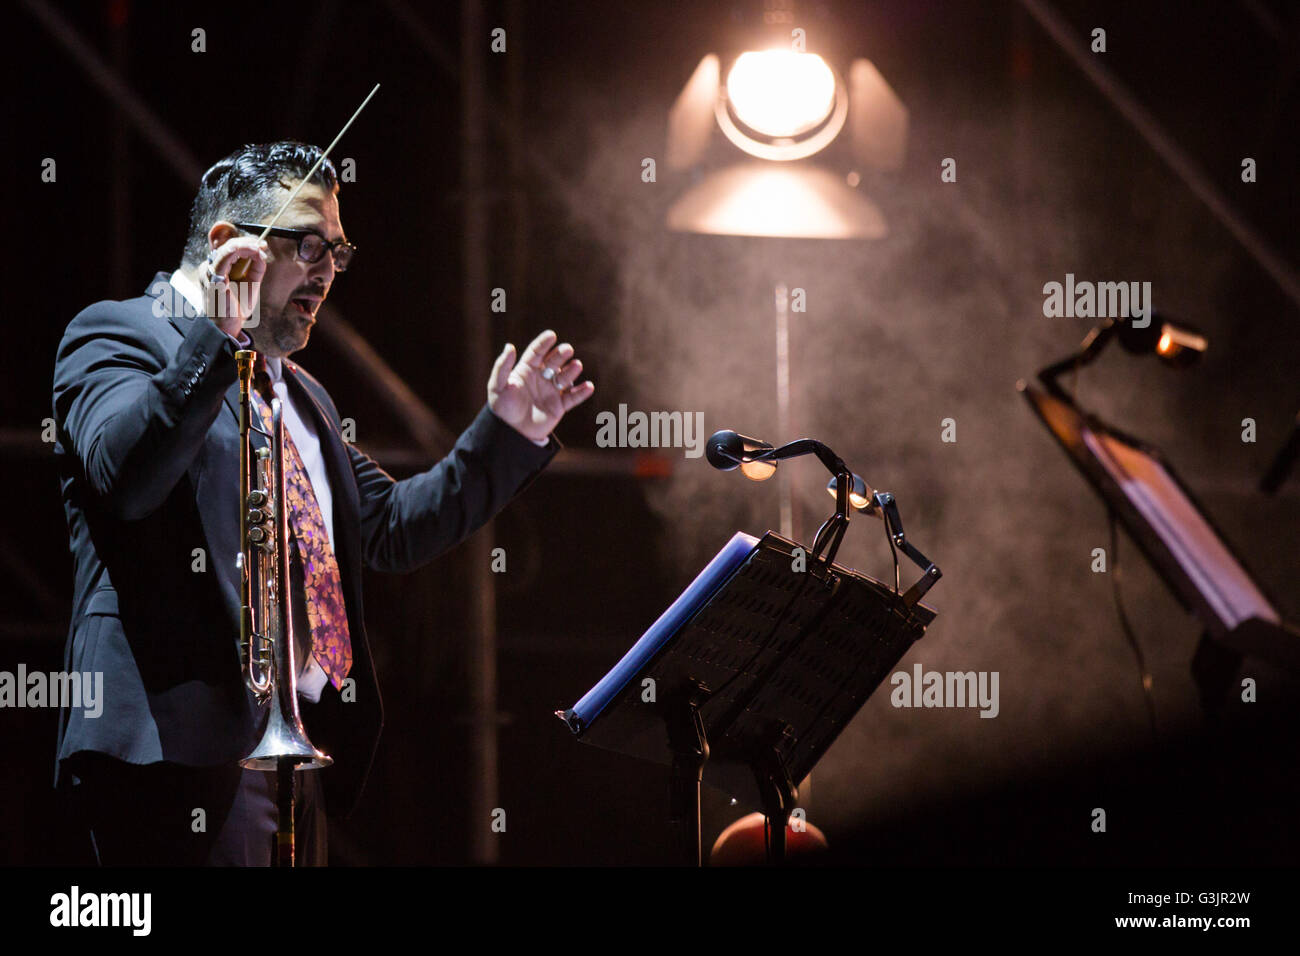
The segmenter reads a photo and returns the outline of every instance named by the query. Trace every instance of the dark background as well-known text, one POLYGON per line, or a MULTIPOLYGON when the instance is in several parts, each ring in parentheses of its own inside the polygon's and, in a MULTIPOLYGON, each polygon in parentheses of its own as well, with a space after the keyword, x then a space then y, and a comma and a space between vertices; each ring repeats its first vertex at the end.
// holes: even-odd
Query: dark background
MULTIPOLYGON (((488 369, 465 369, 466 316, 490 324, 493 351, 552 326, 576 346, 599 390, 557 430, 564 444, 617 464, 627 453, 595 449, 596 413, 629 407, 705 412, 705 434, 723 426, 777 440, 771 326, 772 283, 806 288, 810 309, 791 324, 795 432, 824 439, 874 484, 897 493, 909 534, 946 572, 930 601, 940 617, 900 666, 1000 672, 1001 712, 893 709, 879 692, 824 759, 804 804, 842 862, 1297 862, 1294 676, 1249 658, 1261 703, 1230 702, 1221 722, 1205 721, 1188 668, 1199 632, 1125 537, 1120 546, 1124 601, 1152 671, 1159 738, 1152 739, 1136 665, 1113 613, 1111 575, 1090 572, 1092 548, 1109 547, 1105 511, 1016 395, 1013 383, 1072 350, 1092 322, 1042 317, 1042 284, 1065 279, 1152 281, 1157 305, 1204 328, 1213 344, 1205 363, 1181 374, 1114 350, 1081 378, 1080 401, 1163 449, 1289 618, 1300 618, 1297 479, 1269 499, 1255 485, 1300 406, 1300 318, 1293 303, 1016 2, 800 3, 810 49, 871 58, 910 111, 908 158, 900 172, 861 174, 892 230, 879 242, 777 241, 670 234, 663 215, 690 180, 660 165, 657 183, 641 182, 641 159, 663 156, 667 109, 702 55, 743 45, 763 3, 485 2, 484 23, 507 28, 508 50, 485 60, 490 285, 508 289, 507 314, 462 301, 460 19, 457 3, 268 3, 220 14, 204 4, 118 2, 12 4, 4 42, 6 148, 0 152, 5 274, 4 517, 0 532, 0 670, 60 667, 72 572, 50 446, 40 441, 56 347, 68 320, 91 301, 140 295, 155 273, 178 264, 195 183, 181 178, 54 38, 36 10, 52 10, 177 137, 202 169, 240 144, 292 137, 325 145, 375 81, 384 87, 334 153, 356 160, 357 179, 340 192, 341 220, 361 255, 329 300, 442 419, 459 430, 481 402, 488 369), (1109 832, 1090 833, 1091 808, 1107 808, 1109 832), (957 159, 958 183, 939 182, 942 158, 957 159), (958 442, 940 442, 942 419, 957 420, 958 442), (57 159, 57 183, 40 181, 43 158, 57 159), (206 29, 206 53, 190 52, 193 28, 206 29), (1257 421, 1257 443, 1240 440, 1245 417, 1257 421)), ((502 806, 509 814, 498 857, 505 864, 670 862, 663 770, 577 744, 551 712, 576 702, 738 527, 757 534, 776 524, 776 493, 672 452, 666 478, 556 464, 486 532, 510 557, 498 583, 502 806)), ((1294 270, 1300 20, 1292 3, 1057 2, 1076 35, 1107 29, 1105 64, 1294 270), (1241 183, 1242 157, 1257 159, 1258 183, 1241 183)), ((388 716, 379 756, 359 812, 330 826, 336 863, 463 863, 472 859, 464 744, 466 567, 455 551, 409 577, 366 576, 368 620, 388 716)), ((1 711, 0 863, 81 862, 86 851, 61 824, 51 788, 56 711, 1 711)), ((357 442, 401 477, 416 454, 406 431, 321 333, 299 357, 357 423, 357 442)), ((798 536, 808 538, 830 505, 817 465, 794 463, 798 536)), ((852 525, 840 559, 880 578, 892 573, 878 524, 852 525)), ((738 814, 713 793, 705 806, 706 841, 738 814)), ((843 174, 851 162, 833 147, 817 160, 843 174)))

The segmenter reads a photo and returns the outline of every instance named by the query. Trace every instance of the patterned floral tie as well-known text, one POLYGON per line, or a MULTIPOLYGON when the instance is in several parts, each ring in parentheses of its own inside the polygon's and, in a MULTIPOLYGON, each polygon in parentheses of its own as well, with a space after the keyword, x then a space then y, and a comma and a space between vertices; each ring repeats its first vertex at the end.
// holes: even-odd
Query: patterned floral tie
MULTIPOLYGON (((290 434, 287 424, 284 430, 286 498, 293 546, 304 574, 305 592, 313 654, 335 688, 339 689, 352 664, 350 635, 338 566, 309 477, 290 434)), ((274 394, 263 356, 258 352, 254 382, 258 401, 254 401, 267 433, 273 432, 270 402, 274 394)))

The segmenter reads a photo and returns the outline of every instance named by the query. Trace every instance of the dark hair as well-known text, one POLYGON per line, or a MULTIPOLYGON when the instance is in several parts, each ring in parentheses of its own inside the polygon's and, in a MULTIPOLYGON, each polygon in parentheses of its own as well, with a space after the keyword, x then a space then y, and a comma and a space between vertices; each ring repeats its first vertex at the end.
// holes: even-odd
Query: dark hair
MULTIPOLYGON (((205 172, 191 208, 189 229, 182 260, 183 265, 195 266, 207 257, 209 249, 208 232, 216 221, 257 222, 274 214, 282 200, 274 189, 278 185, 290 187, 303 178, 320 157, 323 150, 316 146, 287 140, 273 143, 245 145, 218 162, 205 172)), ((325 159, 311 181, 336 194, 338 190, 337 174, 330 160, 325 159)))

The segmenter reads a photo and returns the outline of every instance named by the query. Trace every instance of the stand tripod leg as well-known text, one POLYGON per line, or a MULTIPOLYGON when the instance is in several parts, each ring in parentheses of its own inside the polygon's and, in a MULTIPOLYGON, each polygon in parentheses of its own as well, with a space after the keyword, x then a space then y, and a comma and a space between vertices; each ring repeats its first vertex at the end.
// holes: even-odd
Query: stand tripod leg
POLYGON ((273 855, 273 865, 279 867, 295 867, 295 763, 289 760, 281 759, 277 765, 277 806, 278 824, 274 838, 273 855))
POLYGON ((774 760, 771 766, 755 773, 762 796, 766 819, 768 864, 781 865, 785 861, 787 828, 790 815, 797 799, 797 789, 780 760, 774 760))
POLYGON ((679 828, 681 847, 684 859, 689 866, 698 867, 702 866, 701 815, 700 803, 703 762, 679 755, 674 758, 672 773, 673 778, 672 817, 675 826, 679 828))
POLYGON ((708 758, 709 750, 700 712, 694 699, 688 699, 670 709, 668 724, 670 743, 673 749, 670 821, 679 831, 682 850, 687 866, 702 867, 701 812, 701 786, 703 769, 708 758))

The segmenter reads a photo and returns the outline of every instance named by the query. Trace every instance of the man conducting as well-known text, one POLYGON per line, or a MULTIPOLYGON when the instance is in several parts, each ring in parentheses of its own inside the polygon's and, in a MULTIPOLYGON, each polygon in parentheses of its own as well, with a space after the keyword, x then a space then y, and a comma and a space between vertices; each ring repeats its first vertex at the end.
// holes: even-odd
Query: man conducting
POLYGON ((239 434, 235 350, 247 346, 260 355, 253 403, 264 420, 272 397, 283 405, 286 436, 284 462, 299 668, 297 682, 304 723, 312 742, 335 757, 331 769, 298 771, 297 845, 300 865, 326 863, 325 794, 333 811, 349 813, 359 797, 379 736, 383 715, 363 618, 361 570, 409 573, 459 542, 499 511, 529 483, 560 447, 551 432, 563 415, 594 393, 571 346, 544 331, 519 356, 506 344, 488 377, 487 402, 447 456, 426 472, 398 482, 343 438, 339 414, 324 386, 288 357, 303 348, 337 274, 351 267, 356 252, 340 226, 337 173, 327 159, 261 241, 261 231, 321 155, 317 146, 280 142, 243 147, 205 172, 194 202, 182 264, 172 275, 160 272, 142 297, 91 304, 69 324, 58 351, 52 388, 60 479, 75 569, 75 596, 64 669, 103 674, 103 712, 97 717, 71 707, 60 713, 55 785, 70 787, 100 864, 261 865, 269 864, 276 817, 274 773, 239 766, 261 737, 267 715, 244 683, 239 650, 239 434))

